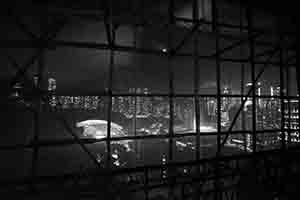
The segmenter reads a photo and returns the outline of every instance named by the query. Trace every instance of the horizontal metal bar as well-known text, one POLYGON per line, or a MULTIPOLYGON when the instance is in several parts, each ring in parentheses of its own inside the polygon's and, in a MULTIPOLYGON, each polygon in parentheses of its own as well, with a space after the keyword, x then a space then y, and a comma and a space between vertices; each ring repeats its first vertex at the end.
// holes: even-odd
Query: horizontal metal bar
POLYGON ((216 57, 216 55, 221 55, 231 50, 241 46, 244 43, 249 42, 250 39, 254 39, 253 40, 258 37, 262 35, 263 34, 260 34, 256 33, 258 34, 254 34, 250 36, 249 36, 246 38, 242 40, 236 42, 222 49, 221 49, 217 52, 212 55, 214 57, 216 57))
MULTIPOLYGON (((34 144, 40 148, 51 147, 64 146, 75 145, 79 143, 79 142, 83 144, 93 144, 98 143, 105 142, 109 139, 105 138, 101 139, 87 138, 80 138, 76 139, 67 139, 45 140, 39 140, 39 142, 34 144)), ((134 136, 114 137, 110 138, 110 142, 114 142, 132 140, 144 140, 163 139, 167 139, 171 138, 178 139, 197 135, 197 133, 195 132, 177 133, 175 132, 173 136, 168 135, 170 134, 162 135, 140 135, 134 136)), ((227 135, 228 133, 231 135, 246 134, 250 134, 253 132, 250 130, 236 130, 230 131, 222 130, 222 132, 221 133, 215 132, 200 132, 200 138, 203 137, 213 136, 220 135, 227 135)), ((33 142, 32 142, 28 144, 24 144, 10 145, 0 146, 0 151, 9 151, 13 150, 22 149, 33 148, 34 146, 33 142)), ((256 130, 257 134, 276 133, 281 132, 281 129, 271 129, 267 130, 256 130)), ((300 128, 299 130, 289 129, 282 129, 285 131, 293 130, 294 131, 300 131, 300 128)))
POLYGON ((191 39, 195 32, 198 30, 202 23, 200 21, 196 23, 190 31, 191 32, 188 32, 182 40, 171 52, 171 53, 176 55, 177 52, 185 45, 187 41, 191 39))
MULTIPOLYGON (((66 96, 71 96, 75 97, 82 96, 90 96, 107 97, 111 97, 109 96, 116 97, 160 97, 171 98, 169 97, 178 98, 191 98, 195 97, 206 98, 215 98, 219 95, 215 94, 195 94, 191 93, 187 94, 187 93, 183 94, 177 93, 171 95, 167 93, 153 93, 147 94, 139 93, 135 94, 131 93, 114 93, 110 95, 106 93, 78 93, 71 93, 59 92, 60 91, 56 92, 56 95, 50 95, 53 96, 59 97, 66 96)), ((297 96, 284 96, 282 97, 278 95, 277 96, 267 95, 255 95, 255 97, 265 99, 265 98, 282 99, 280 98, 287 99, 292 99, 296 100, 300 98, 297 96)), ((221 94, 220 97, 225 98, 237 98, 248 97, 249 99, 249 96, 240 94, 221 94)))
MULTIPOLYGON (((59 47, 68 47, 81 48, 99 50, 109 50, 121 52, 136 53, 166 57, 169 55, 159 50, 153 49, 139 48, 131 46, 124 46, 116 45, 112 46, 104 43, 86 42, 72 41, 56 40, 51 41, 46 41, 42 44, 45 48, 52 49, 59 47)), ((6 40, 4 41, 0 41, 2 45, 0 48, 36 48, 41 47, 41 43, 33 41, 19 40, 6 40)), ((239 63, 248 63, 251 61, 248 59, 224 58, 220 58, 220 61, 226 62, 239 63)), ((280 62, 276 62, 268 61, 270 62, 260 61, 254 61, 254 64, 268 64, 276 66, 280 66, 280 62)), ((179 57, 196 57, 191 53, 177 53, 172 56, 179 57)), ((214 57, 207 55, 201 55, 197 56, 198 59, 209 60, 214 61, 214 57)))
MULTIPOLYGON (((217 26, 220 28, 227 28, 236 29, 237 32, 241 31, 239 30, 246 31, 250 28, 246 25, 241 25, 225 23, 221 23, 217 22, 217 26)), ((267 35, 274 35, 274 31, 265 29, 253 28, 253 31, 257 33, 261 33, 267 35)), ((187 18, 179 17, 175 17, 175 20, 179 22, 194 23, 198 22, 200 20, 196 20, 187 18)), ((286 31, 282 33, 284 34, 283 35, 297 36, 297 33, 295 32, 290 31, 286 31)), ((211 25, 214 23, 206 20, 202 23, 204 24, 211 25)))

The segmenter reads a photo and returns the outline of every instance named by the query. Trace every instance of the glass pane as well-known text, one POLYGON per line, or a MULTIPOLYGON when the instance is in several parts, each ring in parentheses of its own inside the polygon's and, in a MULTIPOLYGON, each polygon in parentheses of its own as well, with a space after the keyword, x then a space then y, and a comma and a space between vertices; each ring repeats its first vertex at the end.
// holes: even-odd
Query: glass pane
POLYGON ((136 118, 136 128, 137 134, 142 135, 161 135, 168 134, 169 132, 169 122, 170 118, 169 109, 169 102, 168 98, 160 97, 137 97, 137 101, 136 110, 137 111, 136 118))
POLYGON ((174 129, 173 127, 174 132, 179 134, 184 133, 194 132, 196 131, 195 122, 195 108, 194 99, 192 98, 175 98, 174 101, 174 129))
POLYGON ((229 130, 230 128, 235 131, 240 130, 246 130, 245 119, 246 121, 246 112, 247 106, 242 104, 241 98, 232 98, 228 97, 230 98, 222 98, 221 109, 221 118, 222 126, 223 130, 229 130))
POLYGON ((85 19, 78 17, 70 17, 72 18, 68 18, 68 23, 66 23, 58 35, 57 39, 61 40, 72 41, 89 42, 106 43, 107 41, 107 37, 105 27, 103 22, 102 21, 85 19))
POLYGON ((58 94, 67 94, 72 95, 72 93, 76 95, 88 95, 92 94, 97 95, 100 93, 103 93, 108 86, 108 71, 109 67, 108 52, 106 51, 85 49, 65 48, 60 48, 55 50, 47 52, 46 56, 47 66, 49 66, 49 70, 47 74, 47 79, 51 78, 55 80, 56 84, 54 91, 58 94))
POLYGON ((289 145, 295 145, 299 143, 300 142, 299 131, 299 100, 297 99, 291 99, 289 100, 285 99, 284 102, 284 109, 285 107, 284 114, 284 128, 287 129, 285 133, 286 134, 286 138, 289 145))
POLYGON ((206 136, 208 135, 202 136, 200 134, 200 159, 211 158, 216 156, 217 150, 217 137, 216 135, 206 136))
POLYGON ((122 140, 118 141, 113 141, 111 144, 111 157, 112 167, 117 168, 126 168, 135 167, 137 166, 137 162, 139 158, 139 150, 138 141, 128 140, 122 140))
POLYGON ((115 60, 113 79, 113 91, 116 93, 130 93, 132 88, 147 88, 149 93, 169 93, 169 82, 168 63, 166 58, 158 56, 147 55, 143 55, 121 52, 123 53, 116 53, 115 60))
POLYGON ((137 165, 150 165, 161 164, 165 164, 167 163, 169 158, 168 154, 169 150, 169 146, 168 139, 148 139, 146 140, 140 140, 138 141, 139 145, 138 154, 137 165))
POLYGON ((39 158, 39 162, 38 175, 42 176, 45 175, 57 175, 61 174, 81 171, 86 169, 95 168, 96 167, 86 152, 84 152, 80 145, 76 144, 77 145, 73 145, 62 147, 49 147, 40 149, 39 158))
POLYGON ((0 151, 0 156, 2 160, 0 167, 0 171, 1 181, 5 181, 5 180, 9 181, 16 180, 24 179, 26 177, 30 176, 31 165, 32 161, 32 151, 28 150, 18 149, 20 150, 4 150, 0 151))
MULTIPOLYGON (((243 77, 242 72, 242 65, 240 64, 235 64, 227 62, 226 62, 222 64, 221 71, 221 93, 225 95, 240 94, 241 94, 242 78, 243 77)), ((243 80, 244 82, 246 81, 244 80, 243 80)))
MULTIPOLYGON (((256 87, 256 94, 260 96, 260 95, 279 96, 280 96, 280 68, 278 67, 268 66, 266 67, 261 65, 257 65, 256 70, 256 74, 260 73, 262 70, 263 72, 258 81, 256 87)), ((249 87, 251 87, 251 83, 250 82, 249 87)))
POLYGON ((190 136, 192 137, 186 137, 175 139, 174 143, 175 143, 173 150, 174 152, 174 160, 177 162, 182 162, 191 161, 196 159, 196 145, 195 140, 196 142, 196 137, 194 136, 190 136))
POLYGON ((186 93, 191 94, 194 92, 194 67, 193 62, 191 58, 186 59, 184 58, 177 58, 172 61, 172 66, 174 73, 174 86, 175 94, 182 94, 186 93))
POLYGON ((200 98, 199 102, 199 106, 200 112, 199 110, 200 116, 200 132, 206 133, 209 132, 216 132, 217 126, 217 99, 215 98, 208 97, 204 98, 200 98))
POLYGON ((34 128, 33 113, 25 108, 18 108, 17 106, 13 105, 2 105, 3 107, 2 108, 3 112, 1 118, 1 126, 3 127, 2 132, 0 136, 0 146, 7 146, 19 144, 26 144, 30 142, 30 140, 33 136, 34 132, 34 128))
POLYGON ((135 98, 133 97, 113 97, 112 100, 112 114, 111 114, 113 126, 112 127, 112 132, 111 136, 114 137, 132 136, 135 135, 134 128, 135 124, 134 116, 135 118, 135 107, 134 109, 135 103, 135 98))
MULTIPOLYGON (((192 1, 188 1, 183 3, 179 1, 180 2, 176 2, 175 7, 176 13, 175 11, 175 16, 177 17, 189 19, 193 19, 193 5, 192 1)), ((204 19, 207 21, 211 21, 212 15, 211 10, 212 12, 211 4, 212 4, 211 0, 199 0, 198 3, 198 9, 199 19, 204 19)))
POLYGON ((294 96, 294 97, 298 95, 299 96, 298 90, 297 77, 297 71, 296 67, 290 67, 289 69, 288 67, 289 76, 287 77, 288 79, 286 83, 288 86, 288 90, 289 96, 294 96))
POLYGON ((274 149, 279 149, 281 146, 282 145, 281 140, 281 132, 279 131, 277 132, 273 131, 275 132, 260 132, 257 136, 257 149, 258 151, 274 149))
POLYGON ((257 110, 256 108, 257 114, 257 122, 256 126, 257 130, 261 130, 280 129, 281 127, 281 102, 279 98, 258 98, 257 101, 257 110))
POLYGON ((106 137, 106 129, 105 134, 98 131, 103 129, 106 124, 102 127, 101 124, 106 123, 108 110, 107 109, 107 97, 89 96, 55 96, 56 99, 54 100, 55 104, 50 105, 52 108, 52 110, 43 113, 41 117, 41 139, 68 139, 73 138, 72 134, 76 134, 78 137, 85 138, 99 138, 106 137))
POLYGON ((137 41, 138 39, 138 29, 134 29, 134 28, 127 25, 120 25, 116 31, 116 34, 115 43, 122 46, 132 46, 137 45, 136 39, 137 41))
POLYGON ((216 66, 214 61, 210 61, 202 60, 199 63, 199 93, 202 94, 215 94, 217 93, 216 76, 216 66))

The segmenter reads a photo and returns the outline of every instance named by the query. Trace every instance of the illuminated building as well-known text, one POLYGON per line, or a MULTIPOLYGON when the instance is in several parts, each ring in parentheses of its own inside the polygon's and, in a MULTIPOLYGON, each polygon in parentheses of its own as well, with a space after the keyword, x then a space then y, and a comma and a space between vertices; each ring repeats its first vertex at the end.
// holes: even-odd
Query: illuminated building
MULTIPOLYGON (((260 96, 262 96, 262 92, 263 88, 262 88, 263 86, 261 82, 257 82, 257 83, 255 87, 255 95, 260 96)), ((258 97, 257 99, 257 103, 258 107, 263 107, 263 99, 262 99, 258 97)), ((253 84, 250 82, 251 83, 247 83, 246 86, 246 91, 248 92, 251 88, 253 84)), ((250 97, 248 97, 249 101, 252 101, 252 98, 250 97)))
MULTIPOLYGON (((222 113, 221 111, 221 120, 223 124, 228 124, 229 120, 229 112, 228 114, 230 103, 231 105, 232 98, 224 97, 223 99, 222 97, 221 109, 222 113)), ((225 86, 222 93, 225 95, 230 95, 232 94, 231 89, 227 86, 225 86)))
POLYGON ((270 87, 270 94, 272 97, 275 96, 280 96, 280 86, 275 86, 277 87, 271 86, 270 87))
MULTIPOLYGON (((143 98, 141 97, 136 97, 136 113, 138 116, 142 115, 142 108, 143 98)), ((141 88, 137 88, 136 91, 137 96, 138 94, 142 94, 142 90, 141 88)))
MULTIPOLYGON (((149 116, 151 113, 151 99, 148 97, 144 97, 142 104, 143 112, 144 115, 149 116)), ((148 88, 144 88, 143 94, 147 94, 146 95, 150 94, 150 92, 148 88)))
MULTIPOLYGON (((55 92, 57 88, 56 79, 50 76, 48 72, 48 87, 47 87, 49 95, 49 103, 51 107, 55 107, 57 104, 57 98, 55 92)), ((36 79, 35 82, 37 81, 36 79)))
POLYGON ((299 127, 299 100, 284 100, 285 107, 284 116, 284 128, 287 129, 286 137, 286 141, 287 140, 289 141, 287 142, 298 143, 300 142, 299 127))
POLYGON ((208 115, 211 119, 212 118, 216 116, 216 112, 217 104, 216 100, 212 99, 211 99, 207 101, 208 115))

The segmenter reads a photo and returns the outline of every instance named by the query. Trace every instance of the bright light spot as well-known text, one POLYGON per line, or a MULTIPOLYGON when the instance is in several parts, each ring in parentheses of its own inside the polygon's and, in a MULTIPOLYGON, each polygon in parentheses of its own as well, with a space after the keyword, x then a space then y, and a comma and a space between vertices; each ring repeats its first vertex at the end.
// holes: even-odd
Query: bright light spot
POLYGON ((119 160, 116 160, 113 164, 116 166, 120 166, 120 164, 121 164, 119 160))
POLYGON ((200 126, 200 132, 216 132, 217 131, 214 127, 208 126, 200 126))
POLYGON ((163 47, 162 52, 167 53, 168 51, 165 47, 164 49, 163 47))
POLYGON ((162 157, 162 164, 166 164, 166 156, 164 154, 162 157))
POLYGON ((187 144, 184 143, 179 141, 176 141, 176 146, 187 147, 187 144))
POLYGON ((119 158, 118 154, 114 153, 113 155, 112 153, 112 157, 115 159, 118 159, 119 158))

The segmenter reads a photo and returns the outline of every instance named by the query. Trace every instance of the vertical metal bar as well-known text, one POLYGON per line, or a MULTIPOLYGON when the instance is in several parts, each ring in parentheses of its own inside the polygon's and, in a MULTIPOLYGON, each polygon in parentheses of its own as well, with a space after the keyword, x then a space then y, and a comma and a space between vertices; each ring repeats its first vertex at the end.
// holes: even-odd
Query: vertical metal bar
POLYGON ((110 5, 109 0, 105 0, 104 3, 105 3, 105 7, 104 22, 106 34, 108 44, 111 45, 112 45, 111 27, 113 25, 110 23, 111 15, 110 13, 111 9, 110 11, 111 6, 110 5))
POLYGON ((144 173, 145 179, 144 183, 144 187, 145 199, 148 200, 149 200, 149 187, 148 189, 149 183, 149 173, 148 168, 145 168, 144 173))
MULTIPOLYGON (((245 83, 245 65, 243 62, 241 65, 241 92, 242 96, 246 94, 243 93, 245 93, 244 89, 245 83)), ((243 21, 243 12, 241 0, 239 1, 240 17, 240 34, 242 37, 242 29, 244 19, 243 21)), ((246 130, 245 123, 245 113, 243 109, 241 112, 241 118, 242 116, 241 123, 241 127, 244 132, 246 130)), ((246 137, 246 133, 243 133, 244 151, 247 151, 247 144, 246 137)), ((240 56, 241 58, 244 54, 244 50, 243 46, 240 46, 240 56)), ((241 97, 241 104, 244 100, 244 97, 241 97)))
MULTIPOLYGON (((169 120, 170 118, 169 127, 169 162, 171 161, 172 163, 173 159, 173 145, 174 147, 173 141, 174 131, 173 127, 174 107, 174 78, 172 62, 172 56, 170 51, 168 51, 168 61, 169 81, 169 120)), ((172 49, 172 31, 174 23, 174 0, 169 0, 169 5, 168 12, 169 16, 168 37, 168 50, 172 49)), ((169 167, 168 171, 169 189, 169 199, 173 199, 174 195, 173 192, 173 177, 173 172, 172 174, 173 169, 169 167)))
MULTIPOLYGON (((196 132, 196 160, 199 161, 200 159, 200 107, 199 102, 200 104, 198 93, 199 95, 199 57, 199 36, 197 30, 194 35, 194 54, 193 59, 194 57, 194 95, 195 112, 196 132)), ((196 26, 197 22, 198 19, 199 21, 199 5, 198 0, 193 0, 193 14, 194 26, 196 26)), ((201 190, 199 183, 197 183, 197 187, 196 198, 199 199, 200 197, 200 188, 201 190)), ((200 177, 200 170, 201 170, 200 166, 201 165, 197 166, 197 177, 200 177)), ((200 5, 203 6, 203 3, 200 5)), ((203 7, 202 10, 203 12, 203 7)))
MULTIPOLYGON (((113 96, 112 95, 113 80, 114 60, 115 52, 112 47, 110 50, 109 65, 109 71, 108 90, 108 106, 107 115, 108 113, 107 120, 107 138, 106 142, 107 154, 107 168, 110 168, 111 166, 111 134, 112 108, 112 100, 113 96)), ((109 30, 109 31, 112 36, 112 44, 114 43, 115 37, 115 33, 112 22, 112 1, 109 1, 109 18, 108 20, 110 24, 111 30, 109 30)))
POLYGON ((214 31, 216 32, 215 49, 216 53, 215 55, 216 67, 217 97, 217 151, 216 155, 217 159, 215 162, 215 169, 214 167, 216 179, 214 181, 215 190, 216 190, 215 194, 214 199, 217 200, 221 199, 221 193, 219 189, 219 162, 218 158, 220 157, 221 151, 221 66, 219 49, 220 47, 220 39, 219 32, 220 32, 218 24, 218 7, 216 3, 216 0, 213 0, 213 22, 214 31))
POLYGON ((108 92, 108 105, 107 128, 107 138, 106 142, 107 148, 107 165, 110 166, 111 158, 111 133, 112 109, 112 98, 115 98, 113 97, 112 96, 112 81, 114 62, 114 51, 112 50, 110 50, 110 55, 109 74, 109 80, 110 80, 108 92))
POLYGON ((216 49, 216 68, 217 94, 217 133, 218 131, 217 140, 217 155, 220 155, 221 151, 221 109, 221 63, 219 51, 220 45, 219 31, 220 32, 218 25, 217 26, 218 20, 218 11, 217 6, 215 2, 214 4, 216 7, 215 8, 215 30, 217 34, 216 35, 215 47, 216 49))
MULTIPOLYGON (((284 89, 285 85, 284 80, 284 72, 283 53, 283 36, 280 29, 280 21, 278 18, 278 27, 279 45, 279 56, 280 62, 279 60, 280 66, 280 91, 281 113, 281 148, 284 150, 286 147, 285 134, 285 107, 284 102, 285 104, 284 97, 284 89)), ((286 85, 287 87, 289 86, 287 85, 286 85)))
MULTIPOLYGON (((241 67, 241 94, 244 95, 245 91, 244 93, 245 79, 245 64, 242 64, 241 67)), ((246 123, 245 119, 246 121, 245 112, 243 108, 242 107, 241 115, 242 119, 241 124, 242 127, 241 127, 244 132, 246 129, 246 124, 244 123, 246 123)), ((244 150, 246 153, 247 149, 247 134, 245 133, 243 133, 244 150)), ((241 104, 244 101, 244 97, 241 97, 241 104)))
POLYGON ((256 141, 257 143, 256 134, 256 85, 255 64, 254 60, 255 52, 255 42, 253 37, 251 37, 253 34, 253 19, 252 21, 253 16, 252 9, 250 5, 247 8, 247 17, 248 25, 249 45, 250 55, 251 75, 251 80, 253 89, 252 92, 252 128, 253 140, 253 144, 252 149, 253 147, 253 152, 256 152, 256 146, 257 148, 256 141))
POLYGON ((181 185, 181 199, 184 200, 185 198, 185 185, 183 182, 181 185))
MULTIPOLYGON (((137 99, 136 86, 134 89, 135 96, 134 97, 134 107, 133 120, 134 136, 138 135, 137 134, 136 130, 137 128, 137 121, 136 117, 137 111, 137 99)), ((134 147, 135 145, 135 151, 137 155, 138 158, 140 158, 140 154, 138 146, 140 142, 140 141, 135 140, 134 147)), ((137 27, 135 24, 134 29, 134 47, 137 48, 137 27)), ((134 79, 136 82, 137 75, 136 71, 134 71, 134 79)))
MULTIPOLYGON (((41 120, 42 104, 42 96, 41 92, 44 88, 43 84, 44 80, 44 71, 45 65, 44 50, 45 49, 41 48, 38 50, 40 54, 38 58, 38 78, 36 94, 36 98, 35 102, 36 110, 34 113, 34 131, 33 142, 34 146, 33 149, 32 162, 31 171, 31 175, 33 182, 36 177, 38 168, 39 147, 40 146, 38 146, 40 134, 41 123, 40 118, 41 120)), ((44 35, 45 26, 44 21, 42 16, 40 19, 39 29, 41 37, 44 35)))
MULTIPOLYGON (((170 52, 167 53, 169 53, 168 58, 168 62, 169 82, 169 116, 170 120, 169 127, 169 160, 173 160, 173 148, 172 150, 173 144, 173 132, 174 134, 173 127, 173 114, 174 110, 173 106, 174 88, 174 77, 172 65, 172 58, 170 52)), ((173 24, 173 9, 174 0, 170 0, 169 3, 170 3, 169 8, 169 18, 168 37, 168 49, 171 49, 172 42, 172 38, 171 31, 173 24)))
POLYGON ((216 0, 212 0, 212 8, 211 6, 212 11, 211 9, 212 15, 212 30, 215 31, 217 27, 217 22, 216 21, 217 15, 216 11, 217 13, 216 6, 216 0))
POLYGON ((37 100, 36 98, 35 104, 37 108, 34 113, 34 128, 33 145, 32 159, 31 172, 31 177, 34 182, 37 173, 38 163, 38 159, 39 149, 38 144, 40 132, 40 117, 41 107, 40 98, 39 96, 37 100))
MULTIPOLYGON (((199 96, 198 98, 199 90, 199 61, 198 57, 199 53, 199 37, 197 33, 195 33, 194 40, 194 98, 195 104, 196 124, 196 160, 200 160, 200 113, 199 96)), ((197 22, 195 21, 198 20, 199 16, 199 9, 198 0, 193 0, 193 12, 194 26, 197 22)))

